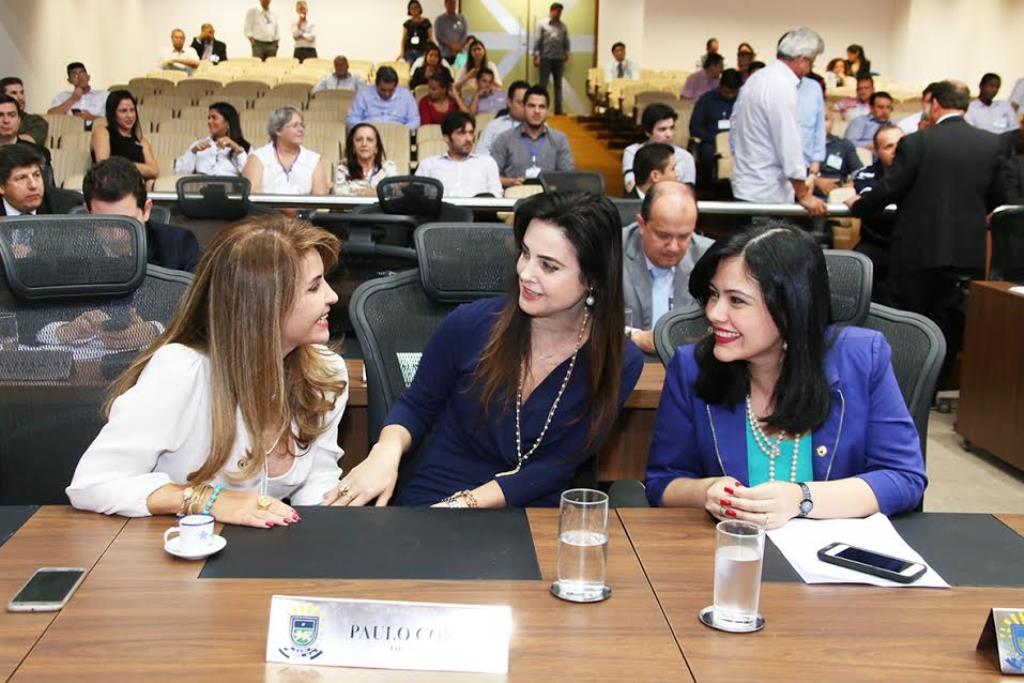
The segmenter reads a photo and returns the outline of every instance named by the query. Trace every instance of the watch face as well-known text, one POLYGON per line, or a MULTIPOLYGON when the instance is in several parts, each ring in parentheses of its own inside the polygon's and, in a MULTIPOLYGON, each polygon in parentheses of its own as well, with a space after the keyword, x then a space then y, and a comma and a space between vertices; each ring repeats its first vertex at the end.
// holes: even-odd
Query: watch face
POLYGON ((802 515, 806 515, 812 510, 813 506, 812 501, 808 500, 802 500, 800 504, 800 511, 802 515))

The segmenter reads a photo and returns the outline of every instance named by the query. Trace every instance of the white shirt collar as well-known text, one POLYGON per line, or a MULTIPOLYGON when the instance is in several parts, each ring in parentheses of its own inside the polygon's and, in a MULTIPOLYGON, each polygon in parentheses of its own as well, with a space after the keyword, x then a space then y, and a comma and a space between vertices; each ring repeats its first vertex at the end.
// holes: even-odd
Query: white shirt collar
POLYGON ((14 207, 3 197, 3 203, 5 211, 6 216, 32 215, 36 215, 37 211, 33 211, 26 214, 18 210, 14 207))

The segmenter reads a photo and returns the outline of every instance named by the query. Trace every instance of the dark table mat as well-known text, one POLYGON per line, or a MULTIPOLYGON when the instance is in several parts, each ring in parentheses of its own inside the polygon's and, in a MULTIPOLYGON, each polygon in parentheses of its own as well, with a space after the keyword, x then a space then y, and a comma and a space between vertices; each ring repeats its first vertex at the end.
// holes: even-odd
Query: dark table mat
POLYGON ((35 513, 39 506, 31 505, 17 505, 15 506, 0 506, 0 547, 35 513))
MULTIPOLYGON (((1024 538, 990 514, 951 513, 919 513, 892 518, 892 524, 908 544, 915 549, 936 572, 952 586, 975 586, 1024 587, 1024 538)), ((763 579, 768 581, 797 582, 803 581, 775 545, 769 541, 765 548, 763 579)))
POLYGON ((375 508, 297 507, 303 521, 292 526, 265 529, 225 526, 222 532, 228 542, 224 550, 207 561, 199 578, 392 579, 434 580, 539 580, 541 575, 526 513, 522 509, 478 510, 402 508, 375 508))

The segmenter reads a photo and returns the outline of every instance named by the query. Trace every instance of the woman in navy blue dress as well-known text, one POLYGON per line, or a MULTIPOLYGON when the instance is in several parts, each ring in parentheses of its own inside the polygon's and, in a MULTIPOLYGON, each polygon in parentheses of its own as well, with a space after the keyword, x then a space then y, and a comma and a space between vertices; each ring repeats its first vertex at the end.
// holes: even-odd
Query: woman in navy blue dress
POLYGON ((339 502, 360 506, 371 501, 413 506, 438 505, 454 507, 517 507, 555 505, 578 469, 596 453, 640 375, 643 354, 623 336, 624 322, 620 220, 609 199, 581 193, 538 194, 517 211, 514 233, 518 249, 517 280, 506 296, 464 304, 444 319, 426 347, 412 385, 393 407, 368 458, 341 479, 339 502), (401 457, 430 434, 410 479, 393 497, 401 457))

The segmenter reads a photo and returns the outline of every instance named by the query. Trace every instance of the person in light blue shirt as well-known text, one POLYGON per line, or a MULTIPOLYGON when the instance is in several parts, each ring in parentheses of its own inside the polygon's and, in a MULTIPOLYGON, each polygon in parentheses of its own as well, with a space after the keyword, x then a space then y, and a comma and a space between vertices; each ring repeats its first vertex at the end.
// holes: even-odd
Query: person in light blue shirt
POLYGON ((394 68, 385 66, 377 70, 374 88, 364 87, 359 90, 347 115, 346 122, 349 128, 364 122, 376 123, 383 122, 401 123, 414 131, 419 127, 421 122, 417 104, 411 92, 398 86, 398 77, 394 68))
POLYGON ((886 92, 880 91, 872 94, 869 101, 870 107, 870 113, 857 117, 850 122, 845 134, 845 138, 853 142, 856 147, 869 149, 873 151, 874 147, 873 142, 874 135, 882 125, 889 122, 893 111, 893 98, 886 92))
POLYGON ((810 76, 805 76, 800 81, 798 88, 798 112, 800 128, 802 149, 805 162, 812 173, 816 173, 826 156, 826 144, 824 90, 819 82, 810 76))

